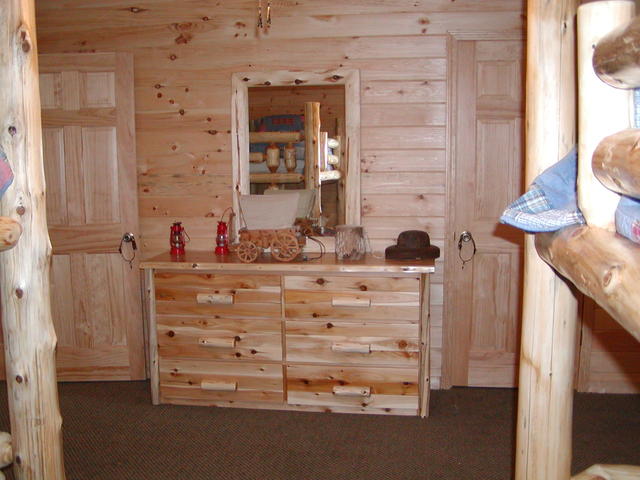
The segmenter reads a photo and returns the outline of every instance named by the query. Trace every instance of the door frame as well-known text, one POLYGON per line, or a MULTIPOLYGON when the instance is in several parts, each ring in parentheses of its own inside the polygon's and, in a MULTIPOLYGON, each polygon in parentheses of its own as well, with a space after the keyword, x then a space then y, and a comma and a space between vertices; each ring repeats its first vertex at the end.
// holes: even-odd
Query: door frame
POLYGON ((513 41, 524 41, 526 37, 526 31, 483 31, 469 30, 467 31, 449 31, 447 37, 447 101, 446 160, 446 176, 445 207, 447 212, 445 225, 444 264, 444 280, 443 331, 441 388, 447 389, 452 387, 452 368, 456 352, 452 351, 454 344, 451 327, 453 320, 451 310, 451 306, 456 297, 453 269, 457 267, 457 256, 454 247, 457 238, 455 229, 456 221, 455 209, 456 149, 456 134, 453 130, 453 126, 457 124, 458 110, 457 88, 458 84, 458 71, 457 64, 458 58, 459 42, 466 41, 496 40, 513 41))

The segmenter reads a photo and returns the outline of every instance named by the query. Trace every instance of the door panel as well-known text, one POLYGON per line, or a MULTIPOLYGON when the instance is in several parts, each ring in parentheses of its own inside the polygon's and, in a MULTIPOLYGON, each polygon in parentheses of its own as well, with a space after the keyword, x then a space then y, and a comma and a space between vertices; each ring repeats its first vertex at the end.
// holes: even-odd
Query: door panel
MULTIPOLYGON (((145 378, 140 280, 136 257, 130 265, 118 251, 122 235, 127 232, 138 233, 134 128, 133 85, 133 63, 130 54, 112 54, 40 55, 44 165, 47 184, 47 216, 53 252, 51 275, 52 309, 58 340, 57 360, 59 380, 118 380, 145 378)), ((134 256, 130 244, 123 244, 126 258, 134 256)))
POLYGON ((603 393, 640 393, 640 343, 622 327, 605 311, 590 298, 585 298, 583 308, 583 318, 577 387, 579 391, 603 393))
POLYGON ((453 89, 452 114, 452 158, 449 201, 451 213, 448 235, 446 279, 447 293, 446 317, 447 349, 444 385, 511 387, 517 385, 517 374, 521 293, 523 234, 498 223, 498 219, 505 207, 522 193, 523 184, 523 63, 524 43, 520 40, 499 39, 491 40, 453 40, 451 44, 453 89), (458 250, 460 236, 463 231, 471 232, 473 241, 463 242, 458 250))

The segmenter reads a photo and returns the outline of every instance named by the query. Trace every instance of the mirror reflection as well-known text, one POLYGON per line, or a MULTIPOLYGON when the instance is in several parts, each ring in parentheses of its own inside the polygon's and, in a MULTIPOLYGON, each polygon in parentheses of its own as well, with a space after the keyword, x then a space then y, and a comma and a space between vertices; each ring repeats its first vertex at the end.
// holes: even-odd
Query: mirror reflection
POLYGON ((309 233, 316 235, 332 235, 335 231, 335 225, 345 224, 346 204, 345 188, 346 164, 344 145, 346 137, 345 126, 345 85, 333 85, 260 86, 248 88, 249 172, 249 188, 251 194, 273 195, 295 191, 300 193, 296 216, 298 222, 309 233))

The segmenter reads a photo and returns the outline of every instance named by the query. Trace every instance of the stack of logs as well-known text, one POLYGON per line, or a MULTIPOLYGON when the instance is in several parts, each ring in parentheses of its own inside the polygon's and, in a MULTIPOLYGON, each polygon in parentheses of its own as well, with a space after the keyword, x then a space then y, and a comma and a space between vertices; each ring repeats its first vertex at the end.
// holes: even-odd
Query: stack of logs
POLYGON ((588 225, 561 230, 555 234, 537 235, 536 246, 541 257, 576 285, 582 292, 591 297, 636 338, 640 341, 640 297, 637 293, 637 286, 640 282, 640 247, 615 233, 615 211, 620 194, 640 199, 640 129, 631 128, 630 114, 633 110, 633 95, 630 89, 640 87, 640 16, 609 33, 612 22, 618 23, 633 16, 634 6, 629 0, 586 4, 578 9, 579 31, 583 32, 578 52, 587 57, 578 64, 586 66, 579 76, 580 103, 579 132, 578 201, 588 225))

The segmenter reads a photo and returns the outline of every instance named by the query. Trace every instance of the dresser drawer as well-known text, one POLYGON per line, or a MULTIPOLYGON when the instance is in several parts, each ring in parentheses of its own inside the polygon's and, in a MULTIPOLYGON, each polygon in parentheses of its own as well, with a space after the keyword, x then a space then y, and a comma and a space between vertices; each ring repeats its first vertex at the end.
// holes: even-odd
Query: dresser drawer
POLYGON ((384 413, 397 410, 415 414, 418 408, 419 401, 418 368, 387 368, 312 366, 288 364, 287 369, 287 391, 288 403, 294 405, 340 407, 354 407, 361 411, 384 413))
POLYGON ((158 350, 160 357, 174 357, 208 359, 212 360, 257 361, 269 360, 281 362, 282 358, 281 331, 281 321, 276 319, 240 318, 223 318, 209 317, 157 315, 157 334, 158 350))
POLYGON ((165 403, 196 403, 203 404, 219 402, 256 402, 279 403, 284 402, 283 387, 282 365, 276 364, 210 362, 194 360, 160 358, 160 400, 165 403))
POLYGON ((198 315, 209 315, 274 317, 281 318, 281 296, 280 277, 276 275, 255 275, 205 274, 157 272, 154 277, 155 287, 156 312, 161 315, 181 314, 198 315))
POLYGON ((419 341, 419 326, 415 323, 376 323, 336 321, 322 322, 286 320, 286 361, 320 363, 388 365, 399 366, 418 366, 420 346, 419 341))
POLYGON ((349 276, 286 276, 284 281, 285 289, 285 314, 287 318, 308 319, 316 319, 321 318, 338 319, 389 320, 397 319, 418 322, 420 313, 420 295, 419 290, 420 282, 418 276, 404 277, 379 277, 373 278, 349 276))

